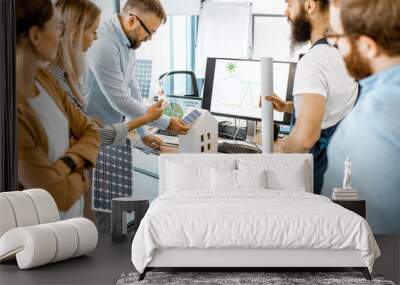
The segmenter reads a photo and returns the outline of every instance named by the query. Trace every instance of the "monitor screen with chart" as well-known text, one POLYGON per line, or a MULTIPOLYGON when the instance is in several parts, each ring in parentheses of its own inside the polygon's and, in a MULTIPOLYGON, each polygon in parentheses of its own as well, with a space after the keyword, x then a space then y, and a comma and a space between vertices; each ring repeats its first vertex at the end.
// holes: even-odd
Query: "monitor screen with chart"
MULTIPOLYGON (((227 59, 219 58, 209 58, 207 62, 206 75, 203 97, 203 108, 208 110, 215 115, 250 120, 261 121, 261 109, 259 104, 261 92, 260 62, 253 60, 227 59)), ((291 100, 293 86, 293 82, 296 64, 292 62, 274 62, 273 68, 274 80, 274 92, 284 100, 291 100)), ((274 112, 274 122, 282 124, 290 124, 290 114, 274 112)))

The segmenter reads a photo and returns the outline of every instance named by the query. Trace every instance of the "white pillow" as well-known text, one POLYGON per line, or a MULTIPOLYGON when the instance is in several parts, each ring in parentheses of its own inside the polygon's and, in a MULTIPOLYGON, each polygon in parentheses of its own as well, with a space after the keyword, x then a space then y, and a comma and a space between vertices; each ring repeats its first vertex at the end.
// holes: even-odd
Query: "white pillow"
POLYGON ((213 167, 211 170, 211 189, 214 190, 222 190, 220 189, 229 190, 236 190, 236 184, 237 186, 236 177, 236 170, 232 170, 218 169, 213 167))
POLYGON ((200 163, 198 162, 196 163, 189 160, 179 160, 181 161, 169 162, 167 166, 167 172, 166 187, 167 191, 175 191, 198 190, 209 190, 212 188, 211 181, 211 172, 212 168, 226 170, 233 170, 235 167, 235 160, 206 161, 206 160, 200 163))
POLYGON ((239 159, 237 162, 239 170, 256 171, 262 169, 266 169, 267 188, 273 190, 303 191, 306 191, 311 182, 309 179, 309 171, 307 163, 304 161, 298 161, 287 159, 261 158, 256 159, 239 159))
POLYGON ((251 171, 247 170, 237 170, 236 172, 237 184, 237 188, 267 188, 267 171, 264 169, 260 170, 251 171))
POLYGON ((269 189, 278 190, 297 191, 301 191, 305 192, 307 188, 307 180, 305 163, 298 163, 289 168, 277 169, 271 169, 267 171, 267 175, 268 187, 269 189))
POLYGON ((265 169, 261 170, 250 171, 244 170, 227 170, 212 168, 211 173, 211 178, 212 184, 211 188, 214 190, 237 190, 243 188, 266 188, 267 184, 266 173, 265 169))

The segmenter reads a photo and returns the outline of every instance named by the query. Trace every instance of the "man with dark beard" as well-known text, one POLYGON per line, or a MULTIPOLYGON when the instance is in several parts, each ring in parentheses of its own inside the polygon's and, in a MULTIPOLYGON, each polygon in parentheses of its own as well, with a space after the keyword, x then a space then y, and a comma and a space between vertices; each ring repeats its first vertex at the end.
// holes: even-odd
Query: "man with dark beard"
MULTIPOLYGON (((121 14, 115 15, 101 26, 98 33, 98 39, 88 52, 89 74, 86 78, 83 88, 85 95, 88 99, 88 114, 99 119, 106 124, 114 124, 120 122, 124 115, 131 120, 141 116, 147 111, 142 102, 142 98, 138 83, 135 77, 135 50, 139 48, 143 42, 151 40, 161 24, 166 22, 166 14, 159 0, 127 0, 121 14)), ((163 129, 167 129, 180 134, 185 134, 189 129, 179 118, 163 116, 150 125, 163 129)), ((148 133, 146 128, 142 127, 137 130, 144 144, 150 147, 159 147, 163 142, 157 137, 148 133)))
POLYGON ((332 193, 332 189, 341 185, 341 180, 343 176, 343 162, 347 156, 351 157, 353 169, 353 188, 357 189, 360 197, 367 200, 367 219, 375 234, 400 235, 400 229, 400 80, 400 0, 338 0, 333 2, 330 10, 332 31, 327 33, 328 41, 337 46, 345 60, 349 73, 360 80, 361 90, 360 98, 355 108, 340 125, 332 140, 328 150, 329 164, 322 193, 328 196, 332 193))
POLYGON ((292 34, 292 48, 310 42, 313 46, 301 59, 298 64, 294 81, 293 96, 295 101, 291 102, 281 101, 278 96, 267 96, 266 99, 273 102, 275 110, 282 112, 295 113, 296 122, 290 133, 278 146, 278 151, 286 153, 300 153, 311 152, 314 157, 314 193, 320 194, 323 182, 323 175, 327 167, 326 149, 337 126, 347 114, 349 114, 357 98, 358 92, 358 86, 354 79, 350 77, 346 70, 345 65, 337 49, 329 45, 324 37, 325 32, 329 26, 329 0, 287 0, 286 16, 291 24, 292 34))

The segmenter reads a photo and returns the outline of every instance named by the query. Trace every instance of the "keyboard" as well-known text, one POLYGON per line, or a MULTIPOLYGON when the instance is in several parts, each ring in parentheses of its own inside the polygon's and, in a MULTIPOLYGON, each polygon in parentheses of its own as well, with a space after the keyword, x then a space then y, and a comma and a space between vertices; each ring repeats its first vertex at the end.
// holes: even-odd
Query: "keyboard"
POLYGON ((177 133, 171 132, 173 131, 159 129, 159 130, 156 131, 156 134, 166 136, 176 137, 178 136, 177 133))
POLYGON ((233 153, 231 154, 238 153, 261 153, 263 152, 259 149, 255 147, 243 145, 244 144, 239 144, 223 142, 218 144, 218 152, 223 153, 233 153))

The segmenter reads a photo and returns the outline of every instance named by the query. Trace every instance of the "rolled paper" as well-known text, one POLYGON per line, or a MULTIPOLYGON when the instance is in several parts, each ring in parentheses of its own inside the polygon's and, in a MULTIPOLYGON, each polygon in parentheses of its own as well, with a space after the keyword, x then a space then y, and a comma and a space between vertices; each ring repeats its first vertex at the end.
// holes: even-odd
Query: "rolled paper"
POLYGON ((265 96, 273 95, 273 60, 270 56, 265 58, 261 58, 261 90, 262 114, 262 153, 272 153, 273 151, 274 124, 273 119, 273 106, 272 102, 266 100, 265 96))

